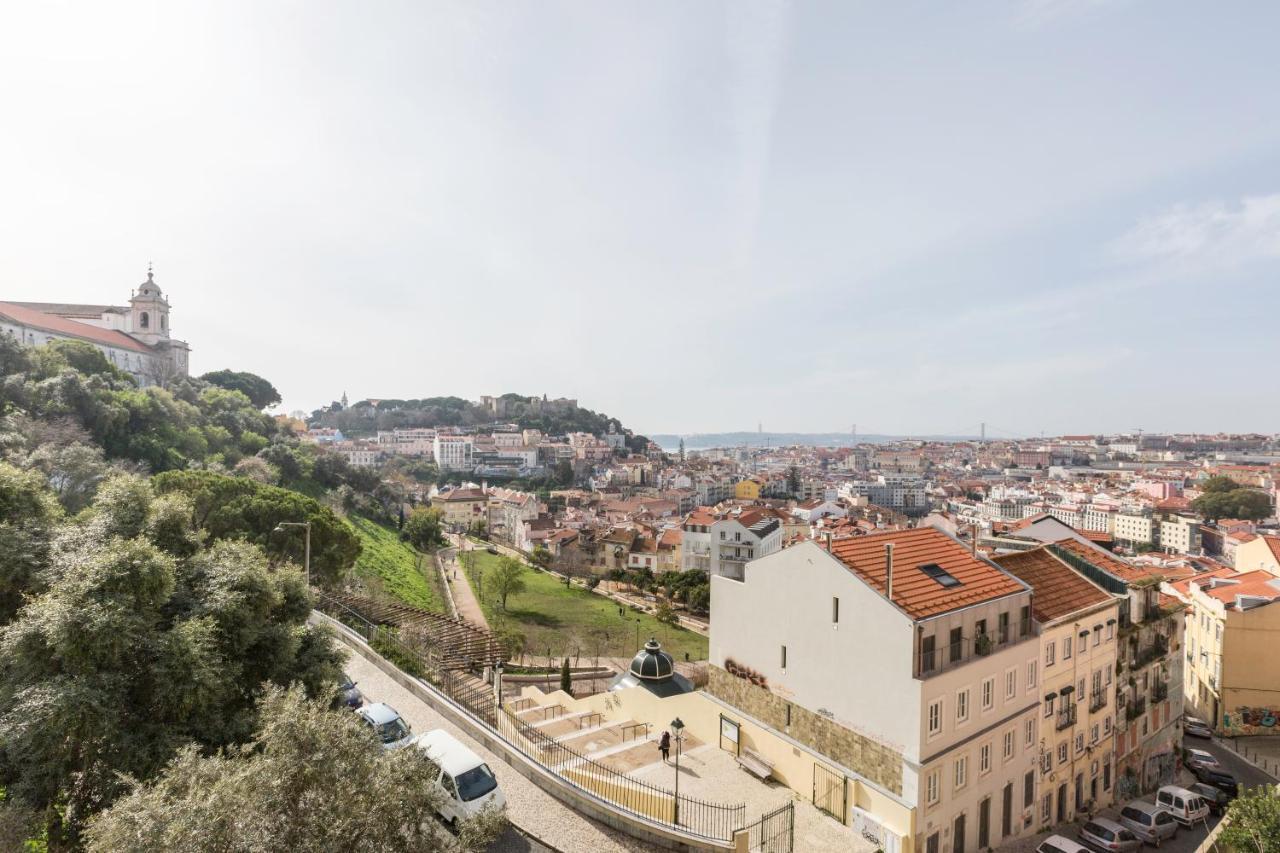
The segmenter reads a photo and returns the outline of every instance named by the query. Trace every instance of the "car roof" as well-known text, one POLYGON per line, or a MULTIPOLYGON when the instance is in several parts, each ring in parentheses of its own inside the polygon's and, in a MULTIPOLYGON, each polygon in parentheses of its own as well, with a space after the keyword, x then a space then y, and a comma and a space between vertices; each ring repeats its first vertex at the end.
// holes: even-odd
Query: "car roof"
POLYGON ((1183 787, 1174 785, 1167 785, 1160 788, 1158 792, 1163 793, 1167 792, 1175 795, 1184 796, 1196 796, 1195 792, 1189 790, 1183 787))
POLYGON ((1127 828, 1115 821, 1100 816, 1096 816, 1088 822, 1113 831, 1125 830, 1127 828))
POLYGON ((1201 755, 1212 758, 1214 757, 1212 754, 1205 750, 1196 748, 1188 748, 1187 751, 1197 755, 1201 755))
POLYGON ((1043 840, 1040 844, 1050 844, 1069 853, 1077 853, 1077 851, 1088 851, 1088 849, 1076 841, 1061 835, 1054 834, 1043 840))
POLYGON ((485 763, 478 755, 444 729, 436 729, 419 736, 416 742, 417 746, 426 751, 428 757, 446 773, 454 777, 485 763))
POLYGON ((1126 804, 1125 808, 1133 808, 1147 812, 1154 812, 1161 811, 1158 807, 1151 803, 1143 800, 1137 800, 1126 804))
POLYGON ((357 712, 373 723, 379 725, 391 722, 401 716, 390 706, 384 703, 375 703, 362 708, 357 712))

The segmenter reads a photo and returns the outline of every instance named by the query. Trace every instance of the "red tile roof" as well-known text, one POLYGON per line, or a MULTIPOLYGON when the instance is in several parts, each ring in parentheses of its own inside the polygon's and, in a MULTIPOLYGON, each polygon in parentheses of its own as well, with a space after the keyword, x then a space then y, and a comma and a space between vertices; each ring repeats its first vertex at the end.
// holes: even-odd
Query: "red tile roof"
POLYGON ((1034 595, 1033 614, 1039 622, 1048 622, 1091 607, 1113 601, 1114 597, 1049 552, 1045 547, 1028 551, 1004 554, 995 557, 994 562, 1032 587, 1034 595))
POLYGON ((146 353, 152 352, 151 348, 130 336, 120 331, 101 328, 84 323, 45 313, 11 303, 0 302, 0 314, 17 323, 57 334, 80 338, 104 345, 146 353))
POLYGON ((1096 546, 1091 546, 1074 539, 1064 539, 1053 543, 1057 547, 1061 548, 1091 563, 1127 583, 1145 581, 1164 576, 1166 573, 1156 568, 1135 566, 1096 546))
POLYGON ((1025 587, 1017 580, 985 560, 975 558, 963 544, 934 528, 927 527, 908 530, 894 531, 832 541, 831 553, 879 593, 884 594, 886 583, 885 544, 894 544, 893 601, 914 619, 923 619, 977 603, 1025 591, 1025 587), (920 570, 921 565, 936 564, 958 581, 958 585, 945 587, 920 570))

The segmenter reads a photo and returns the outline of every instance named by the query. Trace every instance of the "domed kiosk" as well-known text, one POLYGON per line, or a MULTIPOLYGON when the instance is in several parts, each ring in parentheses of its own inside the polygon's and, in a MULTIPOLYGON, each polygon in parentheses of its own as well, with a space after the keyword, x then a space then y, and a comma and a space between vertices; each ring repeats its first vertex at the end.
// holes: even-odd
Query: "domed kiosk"
POLYGON ((609 687, 611 691, 632 687, 641 686, 660 697, 667 697, 695 691, 694 686, 688 679, 676 672, 673 657, 662 649, 656 638, 651 638, 642 650, 636 654, 626 672, 616 677, 609 687))

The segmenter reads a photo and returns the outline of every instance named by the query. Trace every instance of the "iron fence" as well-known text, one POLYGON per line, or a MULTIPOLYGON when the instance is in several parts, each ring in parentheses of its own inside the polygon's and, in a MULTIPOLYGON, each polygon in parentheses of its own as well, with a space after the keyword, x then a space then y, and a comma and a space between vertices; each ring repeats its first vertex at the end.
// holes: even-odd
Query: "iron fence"
POLYGON ((762 816, 760 820, 748 827, 748 849, 753 853, 792 853, 794 846, 794 803, 788 802, 777 809, 762 816))
MULTIPOLYGON (((509 707, 499 707, 493 685, 472 673, 437 668, 414 644, 402 641, 397 626, 374 622, 348 605, 317 592, 315 608, 341 622, 363 637, 371 647, 404 671, 433 685, 476 721, 520 753, 533 760, 578 789, 606 801, 616 809, 702 839, 732 843, 735 832, 744 828, 746 804, 724 804, 700 800, 626 775, 566 745, 519 718, 509 707)), ((789 852, 791 847, 758 847, 766 853, 789 852)), ((518 699, 512 706, 532 707, 530 703, 518 699)), ((778 810, 770 827, 780 833, 776 826, 778 810)))

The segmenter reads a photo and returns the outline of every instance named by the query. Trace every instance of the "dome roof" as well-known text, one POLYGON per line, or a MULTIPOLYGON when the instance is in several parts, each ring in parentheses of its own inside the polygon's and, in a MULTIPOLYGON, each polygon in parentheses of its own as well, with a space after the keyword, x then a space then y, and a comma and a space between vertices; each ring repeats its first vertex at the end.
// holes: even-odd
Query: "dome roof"
POLYGON ((661 646, 655 638, 651 638, 646 644, 643 650, 637 653, 630 665, 629 670, 635 676, 646 681, 664 681, 670 679, 674 672, 674 663, 671 655, 661 650, 661 646))
POLYGON ((162 296, 161 290, 154 281, 152 271, 148 268, 147 280, 140 285, 137 291, 137 296, 158 297, 162 296))

